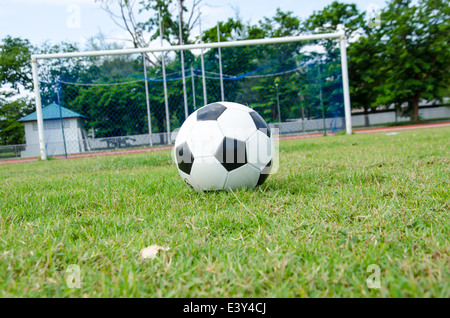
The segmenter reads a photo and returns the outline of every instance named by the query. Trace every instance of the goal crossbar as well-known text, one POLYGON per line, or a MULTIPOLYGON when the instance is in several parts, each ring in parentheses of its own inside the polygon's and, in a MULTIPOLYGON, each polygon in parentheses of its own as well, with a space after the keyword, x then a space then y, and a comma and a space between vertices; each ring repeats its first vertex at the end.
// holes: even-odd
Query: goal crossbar
POLYGON ((31 56, 32 59, 50 59, 61 58, 84 57, 103 56, 112 55, 139 54, 153 52, 178 51, 198 49, 219 48, 257 45, 270 44, 276 44, 314 40, 333 38, 339 38, 346 35, 342 32, 336 32, 334 33, 328 33, 305 35, 261 39, 243 40, 224 42, 189 44, 174 46, 159 46, 140 48, 121 49, 113 50, 88 51, 82 52, 51 53, 47 54, 36 54, 31 56))

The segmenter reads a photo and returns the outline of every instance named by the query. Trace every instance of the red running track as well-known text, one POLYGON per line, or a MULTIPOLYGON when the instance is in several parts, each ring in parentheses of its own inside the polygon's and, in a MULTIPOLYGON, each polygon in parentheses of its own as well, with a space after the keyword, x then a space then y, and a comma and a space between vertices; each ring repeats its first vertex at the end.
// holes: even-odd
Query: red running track
MULTIPOLYGON (((131 149, 111 151, 97 152, 76 154, 66 156, 70 159, 77 158, 93 157, 127 154, 141 153, 168 150, 172 149, 172 146, 160 146, 162 147, 147 148, 131 149)), ((422 124, 403 126, 383 127, 378 128, 360 129, 354 130, 355 135, 356 134, 377 133, 418 129, 429 128, 446 127, 450 126, 450 122, 446 122, 442 123, 438 123, 422 124)), ((314 134, 294 135, 286 136, 282 136, 278 139, 285 140, 302 139, 319 137, 323 136, 323 133, 315 133, 314 134)), ((19 158, 21 159, 1 160, 0 164, 17 163, 29 162, 34 161, 38 161, 40 158, 19 158)), ((53 158, 65 158, 65 156, 56 156, 53 158)))
MULTIPOLYGON (((376 128, 360 129, 352 130, 356 134, 375 133, 390 132, 395 131, 410 130, 417 129, 430 128, 445 127, 450 126, 450 122, 443 122, 445 123, 440 123, 420 124, 403 126, 383 127, 376 128)), ((308 138, 319 137, 323 136, 323 133, 316 133, 314 134, 294 135, 286 136, 282 136, 278 139, 282 140, 301 139, 308 138)), ((333 133, 328 133, 329 135, 333 135, 333 133)))

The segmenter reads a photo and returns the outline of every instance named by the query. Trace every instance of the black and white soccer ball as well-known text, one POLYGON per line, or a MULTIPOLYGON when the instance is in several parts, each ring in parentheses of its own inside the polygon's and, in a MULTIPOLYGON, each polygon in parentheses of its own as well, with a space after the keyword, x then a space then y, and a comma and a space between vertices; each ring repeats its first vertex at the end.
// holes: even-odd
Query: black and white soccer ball
POLYGON ((268 126, 262 117, 249 107, 237 103, 227 102, 217 102, 201 107, 189 116, 178 131, 173 150, 173 156, 181 178, 196 191, 231 190, 242 188, 252 189, 261 184, 266 180, 272 168, 275 150, 273 137, 268 126))

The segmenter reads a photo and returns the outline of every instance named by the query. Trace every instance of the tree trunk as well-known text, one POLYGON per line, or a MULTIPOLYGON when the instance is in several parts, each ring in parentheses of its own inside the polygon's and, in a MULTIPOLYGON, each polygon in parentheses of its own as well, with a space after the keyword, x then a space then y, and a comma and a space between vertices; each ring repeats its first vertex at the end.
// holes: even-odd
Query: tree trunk
POLYGON ((368 127, 370 125, 369 120, 368 107, 366 106, 364 106, 364 116, 365 126, 368 127))
POLYGON ((413 116, 413 121, 417 123, 419 122, 419 109, 420 93, 416 93, 413 98, 412 100, 413 116))
POLYGON ((305 132, 305 125, 304 121, 305 119, 304 107, 301 108, 302 124, 302 130, 304 134, 305 132))
POLYGON ((276 102, 272 107, 272 115, 273 121, 277 121, 279 117, 278 118, 277 106, 276 102))

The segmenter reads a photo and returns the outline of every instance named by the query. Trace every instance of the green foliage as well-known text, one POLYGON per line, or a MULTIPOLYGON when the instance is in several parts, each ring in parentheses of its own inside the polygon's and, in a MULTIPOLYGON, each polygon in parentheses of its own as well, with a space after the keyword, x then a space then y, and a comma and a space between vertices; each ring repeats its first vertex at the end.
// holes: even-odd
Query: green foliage
POLYGON ((294 36, 299 34, 301 29, 300 28, 301 24, 299 18, 294 16, 292 11, 283 12, 280 8, 277 8, 276 12, 273 18, 264 17, 264 19, 259 22, 261 29, 264 31, 265 37, 277 37, 294 36))
MULTIPOLYGON (((230 18, 225 22, 218 22, 221 36, 221 41, 237 40, 242 39, 258 39, 262 38, 291 36, 298 35, 300 31, 300 27, 301 23, 298 17, 293 16, 293 12, 289 11, 285 12, 278 8, 273 18, 265 17, 258 24, 254 25, 245 24, 242 20, 230 18)), ((203 39, 206 42, 217 42, 217 27, 212 27, 204 32, 203 39)))
MULTIPOLYGON (((124 136, 141 134, 145 129, 147 123, 145 117, 135 115, 146 111, 138 108, 145 107, 145 96, 140 93, 143 83, 136 83, 132 84, 108 86, 94 86, 78 88, 76 99, 73 95, 68 98, 65 96, 69 93, 63 91, 63 100, 69 108, 86 116, 86 130, 94 129, 96 137, 124 136)), ((73 85, 63 85, 69 89, 74 89, 73 85)))
POLYGON ((31 112, 31 104, 29 100, 22 96, 17 96, 22 90, 22 86, 25 90, 32 88, 31 73, 31 54, 34 49, 28 40, 8 36, 0 41, 0 85, 2 88, 0 92, 0 145, 7 145, 24 143, 24 130, 23 125, 17 121, 27 114, 31 112))
POLYGON ((0 47, 0 85, 9 84, 13 86, 20 84, 29 89, 32 87, 31 82, 31 55, 33 48, 28 40, 19 38, 15 38, 8 36, 1 40, 0 47))
MULTIPOLYGON (((150 39, 152 40, 156 39, 160 36, 159 23, 159 12, 161 15, 161 19, 163 34, 163 38, 172 45, 180 45, 179 20, 180 20, 179 3, 182 7, 181 13, 182 27, 182 38, 184 44, 191 43, 190 35, 196 19, 192 16, 196 13, 192 13, 187 19, 184 15, 188 10, 187 5, 185 0, 142 0, 138 2, 139 6, 137 10, 140 14, 145 13, 148 18, 136 23, 138 31, 139 30, 144 30, 150 33, 150 39)), ((191 5, 194 10, 200 1, 197 0, 191 5)), ((119 1, 122 6, 126 6, 129 1, 119 1)), ((142 31, 141 34, 135 34, 135 38, 142 36, 142 31)))
MULTIPOLYGON (((237 87, 225 81, 226 90, 233 93, 226 96, 231 100, 249 105, 261 113, 267 122, 279 121, 277 105, 279 99, 283 109, 281 116, 282 120, 289 118, 301 118, 303 113, 308 118, 322 117, 322 109, 318 110, 319 104, 318 95, 319 87, 318 74, 306 67, 298 67, 308 61, 317 60, 313 63, 323 63, 324 73, 321 79, 327 92, 332 92, 332 86, 341 83, 336 71, 341 72, 332 65, 338 65, 337 55, 330 56, 322 62, 313 54, 300 54, 300 50, 308 43, 301 42, 276 45, 271 45, 231 48, 222 48, 223 70, 224 74, 242 74, 257 69, 263 69, 258 74, 272 74, 282 71, 298 69, 298 71, 281 74, 277 77, 272 76, 255 79, 249 78, 238 82, 237 87), (307 113, 301 112, 302 107, 307 113), (274 84, 278 83, 278 90, 274 84)), ((230 19, 224 24, 218 23, 222 36, 221 41, 270 37, 295 36, 302 30, 301 21, 290 12, 284 12, 277 8, 274 18, 265 18, 256 25, 246 25, 241 22, 230 19)), ((214 51, 210 51, 206 56, 206 67, 215 71, 219 71, 214 51)), ((205 32, 204 41, 217 41, 217 29, 213 27, 205 32)), ((338 104, 328 103, 326 112, 328 117, 333 115, 338 104)), ((219 87, 212 89, 213 94, 219 91, 219 87)), ((331 100, 336 96, 326 96, 331 100)), ((219 82, 210 84, 218 86, 219 82)), ((343 91, 338 89, 335 94, 343 91)), ((341 100, 339 106, 343 106, 341 100)))
MULTIPOLYGON (((224 42, 237 37, 244 38, 243 34, 245 26, 241 20, 237 20, 230 18, 225 22, 218 22, 220 33, 220 41, 224 42)), ((218 40, 217 31, 217 27, 213 27, 203 32, 202 38, 204 42, 217 42, 218 40)))
POLYGON ((336 32, 339 25, 344 25, 346 34, 350 38, 353 33, 359 31, 364 24, 364 13, 360 13, 355 3, 341 3, 335 0, 333 3, 327 6, 322 10, 313 13, 305 22, 305 30, 314 31, 318 33, 336 32))
POLYGON ((435 0, 421 0, 416 6, 412 1, 398 0, 392 0, 383 11, 381 17, 382 21, 379 33, 379 40, 382 44, 383 50, 379 71, 384 74, 384 78, 382 90, 383 94, 379 95, 377 101, 382 104, 397 103, 408 103, 413 114, 413 121, 419 121, 418 106, 420 99, 435 99, 440 97, 439 92, 450 85, 450 67, 448 62, 450 58, 449 42, 450 26, 450 7, 447 1, 435 0))
POLYGON ((381 60, 382 49, 381 45, 373 35, 370 35, 361 37, 350 45, 348 51, 349 61, 348 65, 349 71, 350 90, 351 98, 352 108, 362 108, 368 111, 369 109, 378 107, 379 105, 377 101, 381 92, 385 76, 383 72, 380 72, 379 67, 381 60))
MULTIPOLYGON (((327 32, 336 31, 339 24, 345 25, 346 34, 349 41, 348 53, 349 57, 349 71, 352 108, 363 108, 366 112, 381 105, 389 106, 393 103, 397 106, 407 102, 413 115, 413 120, 418 121, 418 106, 421 99, 432 100, 442 98, 450 84, 449 66, 450 54, 449 45, 450 23, 450 9, 448 2, 439 0, 424 0, 417 3, 407 0, 391 0, 382 11, 380 26, 372 26, 366 22, 364 13, 359 12, 355 4, 344 4, 336 1, 322 10, 314 13, 305 21, 305 28, 310 31, 327 32)), ((331 57, 338 47, 332 45, 331 41, 327 40, 322 42, 331 57)))
POLYGON ((14 98, 11 92, 7 93, 3 92, 0 96, 0 145, 8 145, 21 144, 25 143, 24 132, 24 128, 22 123, 18 122, 19 119, 32 112, 33 107, 30 101, 23 97, 21 98, 14 98))
MULTIPOLYGON (((80 63, 80 60, 76 59, 52 59, 40 61, 39 70, 39 74, 41 95, 41 99, 43 106, 55 102, 59 103, 57 97, 58 85, 58 81, 62 80, 71 81, 76 81, 85 70, 84 63, 80 63)), ((37 51, 41 54, 65 52, 74 52, 79 50, 78 46, 75 43, 63 42, 57 44, 53 44, 46 42, 41 45, 37 51)))

